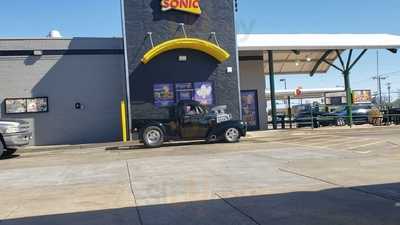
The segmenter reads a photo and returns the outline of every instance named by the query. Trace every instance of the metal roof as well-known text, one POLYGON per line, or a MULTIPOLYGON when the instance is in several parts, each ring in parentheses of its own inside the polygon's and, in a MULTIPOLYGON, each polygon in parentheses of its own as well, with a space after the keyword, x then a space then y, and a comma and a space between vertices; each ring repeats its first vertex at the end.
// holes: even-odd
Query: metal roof
POLYGON ((280 50, 326 50, 330 49, 334 50, 339 49, 339 50, 352 49, 383 49, 400 48, 400 36, 388 34, 238 34, 238 46, 240 51, 280 50))
MULTIPOLYGON (((283 50, 285 51, 274 51, 274 62, 275 74, 310 74, 315 65, 325 52, 324 50, 311 50, 295 52, 293 51, 283 50)), ((240 61, 258 61, 263 64, 264 74, 269 74, 268 59, 267 54, 263 51, 239 51, 239 57, 240 61)), ((317 69, 316 73, 325 73, 329 70, 330 66, 329 64, 323 63, 317 69)), ((326 59, 326 60, 332 63, 338 58, 336 52, 331 52, 326 59)))
POLYGON ((123 49, 123 42, 121 38, 0 38, 0 51, 6 51, 29 50, 56 50, 79 49, 123 49))
MULTIPOLYGON (((351 49, 396 49, 400 48, 400 36, 387 34, 240 34, 236 37, 238 41, 239 57, 241 61, 256 60, 264 64, 264 74, 269 74, 268 58, 265 52, 269 50, 274 50, 274 66, 276 74, 310 74, 321 57, 329 50, 339 50, 340 55, 344 50, 351 49)), ((326 73, 331 66, 324 62, 317 68, 316 73, 326 73)), ((335 62, 338 56, 336 51, 332 51, 328 55, 325 60, 331 63, 335 62)))

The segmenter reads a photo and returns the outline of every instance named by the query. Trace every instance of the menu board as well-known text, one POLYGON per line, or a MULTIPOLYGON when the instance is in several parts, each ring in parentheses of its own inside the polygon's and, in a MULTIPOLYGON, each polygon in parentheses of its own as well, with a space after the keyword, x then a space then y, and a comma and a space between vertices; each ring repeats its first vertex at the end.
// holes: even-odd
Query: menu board
POLYGON ((241 96, 242 112, 243 120, 248 123, 249 130, 256 130, 259 128, 258 115, 258 114, 257 91, 241 91, 241 96))
POLYGON ((8 114, 12 114, 31 113, 37 113, 48 112, 48 98, 46 97, 39 97, 37 98, 21 98, 5 99, 5 113, 8 114))
POLYGON ((175 85, 176 95, 176 102, 178 102, 184 100, 192 100, 193 98, 193 93, 194 91, 192 83, 178 83, 175 85))
POLYGON ((204 105, 212 105, 214 104, 213 89, 213 83, 211 82, 198 82, 194 83, 194 100, 199 102, 204 105))
POLYGON ((7 99, 5 100, 6 114, 11 114, 26 113, 27 111, 26 103, 26 99, 7 99))
POLYGON ((154 87, 154 103, 157 107, 161 107, 173 105, 175 103, 175 99, 174 94, 173 84, 155 84, 154 87))
POLYGON ((29 113, 46 112, 48 111, 48 99, 46 98, 33 98, 31 99, 27 99, 27 112, 29 113))
POLYGON ((214 103, 213 86, 213 82, 198 82, 192 83, 186 82, 188 83, 163 84, 155 84, 153 88, 154 98, 154 103, 156 107, 161 107, 173 105, 174 103, 178 103, 185 100, 192 100, 197 101, 204 105, 213 105, 214 103))
POLYGON ((372 102, 372 97, 371 90, 354 90, 353 93, 353 104, 370 103, 372 102))

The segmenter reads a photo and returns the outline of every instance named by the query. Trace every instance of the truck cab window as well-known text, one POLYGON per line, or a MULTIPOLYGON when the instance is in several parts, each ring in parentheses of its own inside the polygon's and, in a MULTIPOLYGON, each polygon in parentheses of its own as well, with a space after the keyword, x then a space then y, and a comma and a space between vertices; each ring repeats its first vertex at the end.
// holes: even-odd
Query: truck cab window
POLYGON ((186 116, 201 115, 206 113, 206 110, 204 109, 200 106, 191 105, 187 105, 185 108, 185 114, 186 116))

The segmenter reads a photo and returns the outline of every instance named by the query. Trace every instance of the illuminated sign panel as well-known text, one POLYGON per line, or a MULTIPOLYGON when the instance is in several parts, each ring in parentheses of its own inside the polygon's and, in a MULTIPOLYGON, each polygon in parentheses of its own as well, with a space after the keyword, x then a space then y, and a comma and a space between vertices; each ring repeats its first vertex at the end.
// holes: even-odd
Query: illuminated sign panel
POLYGON ((371 103, 372 101, 372 94, 370 90, 354 90, 353 93, 353 104, 371 103))
POLYGON ((161 0, 161 5, 162 11, 176 10, 185 12, 193 14, 199 15, 202 13, 199 1, 201 0, 161 0))

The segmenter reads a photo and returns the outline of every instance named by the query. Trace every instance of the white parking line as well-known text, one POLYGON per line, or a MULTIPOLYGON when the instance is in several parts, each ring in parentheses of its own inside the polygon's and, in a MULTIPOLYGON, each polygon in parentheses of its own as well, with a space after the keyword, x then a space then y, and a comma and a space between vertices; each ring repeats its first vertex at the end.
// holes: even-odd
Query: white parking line
POLYGON ((356 146, 348 148, 346 149, 351 150, 352 150, 365 147, 376 145, 384 143, 384 141, 381 141, 377 142, 369 143, 365 144, 356 146))
POLYGON ((360 154, 368 154, 372 152, 373 151, 367 150, 369 151, 353 151, 360 154))

